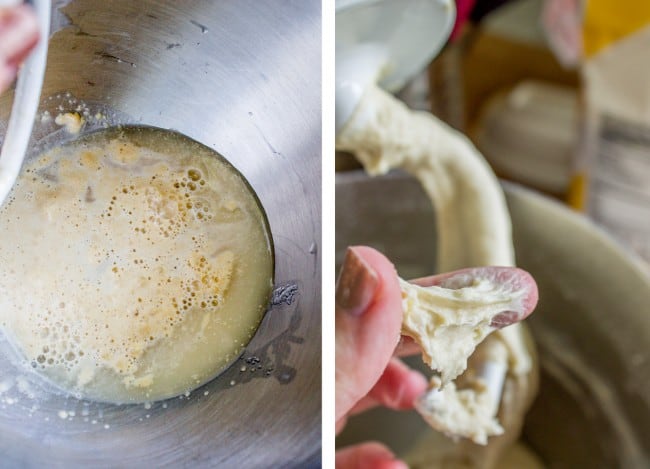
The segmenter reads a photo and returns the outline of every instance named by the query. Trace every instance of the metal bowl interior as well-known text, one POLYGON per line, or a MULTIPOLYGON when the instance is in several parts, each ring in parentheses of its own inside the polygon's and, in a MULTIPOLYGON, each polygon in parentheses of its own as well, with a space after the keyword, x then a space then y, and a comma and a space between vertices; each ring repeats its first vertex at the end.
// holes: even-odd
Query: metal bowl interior
MULTIPOLYGON (((261 3, 253 1, 224 2, 114 1, 82 0, 56 3, 46 76, 31 146, 31 155, 71 137, 45 116, 71 111, 86 112, 88 132, 105 125, 129 124, 146 125, 174 130, 216 150, 243 174, 257 195, 267 215, 275 249, 275 288, 270 308, 242 357, 219 377, 187 396, 144 405, 113 405, 89 402, 53 393, 45 386, 28 386, 14 379, 15 369, 3 358, 0 362, 0 450, 4 465, 27 467, 119 466, 193 464, 301 467, 320 461, 321 408, 321 277, 320 270, 321 97, 320 40, 320 2, 261 3)), ((13 95, 9 92, 0 97, 0 135, 6 125, 13 95)))
MULTIPOLYGON (((528 322, 538 347, 541 367, 541 386, 538 396, 526 418, 523 439, 549 467, 646 467, 650 453, 650 442, 646 436, 650 430, 650 314, 650 279, 644 267, 590 222, 556 203, 517 186, 506 185, 506 195, 513 222, 513 233, 518 265, 532 273, 540 288, 540 303, 528 322)), ((347 245, 364 244, 378 248, 396 263, 398 271, 406 278, 428 275, 434 271, 435 221, 430 203, 417 181, 400 173, 372 179, 359 172, 338 173, 336 183, 336 255, 339 264, 347 245)), ((371 439, 383 441, 400 454, 406 454, 422 433, 430 430, 417 414, 377 409, 352 419, 336 443, 340 445, 371 439)), ((409 364, 421 367, 421 359, 415 356, 409 364)))

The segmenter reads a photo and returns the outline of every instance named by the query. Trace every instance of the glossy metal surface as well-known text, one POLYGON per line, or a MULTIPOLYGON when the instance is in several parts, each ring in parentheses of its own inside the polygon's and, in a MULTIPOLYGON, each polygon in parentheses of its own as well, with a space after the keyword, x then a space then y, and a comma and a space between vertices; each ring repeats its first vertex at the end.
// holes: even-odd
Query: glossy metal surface
MULTIPOLYGON (((4 359, 0 364, 0 443, 1 465, 34 467, 113 466, 279 467, 308 466, 319 461, 321 414, 321 342, 320 249, 321 138, 320 2, 299 0, 261 2, 253 0, 171 2, 78 0, 55 12, 41 109, 52 113, 87 108, 91 130, 93 116, 100 111, 104 123, 134 123, 173 129, 217 150, 239 169, 255 189, 267 213, 275 245, 277 289, 272 306, 242 358, 224 374, 188 396, 146 406, 110 406, 51 395, 36 399, 10 378, 14 372, 4 359)), ((36 121, 35 138, 50 144, 68 137, 49 120, 36 121)), ((0 135, 3 135, 12 97, 9 92, 0 98, 0 135)))
MULTIPOLYGON (((644 268, 590 222, 556 203, 519 187, 508 185, 506 195, 512 218, 517 264, 533 274, 539 286, 540 301, 535 313, 527 320, 538 346, 542 376, 540 392, 527 417, 524 430, 524 439, 550 467, 613 467, 630 468, 647 467, 650 460, 650 343, 650 278, 644 268)), ((372 179, 359 172, 337 174, 336 201, 336 254, 340 264, 346 245, 365 244, 377 247, 396 263, 398 271, 405 279, 429 275, 434 267, 435 222, 429 200, 414 179, 398 174, 372 179)), ((340 444, 371 439, 382 440, 403 456, 428 427, 415 412, 394 412, 378 409, 352 419, 339 440, 340 444)), ((419 357, 414 357, 412 365, 422 364, 419 357)))

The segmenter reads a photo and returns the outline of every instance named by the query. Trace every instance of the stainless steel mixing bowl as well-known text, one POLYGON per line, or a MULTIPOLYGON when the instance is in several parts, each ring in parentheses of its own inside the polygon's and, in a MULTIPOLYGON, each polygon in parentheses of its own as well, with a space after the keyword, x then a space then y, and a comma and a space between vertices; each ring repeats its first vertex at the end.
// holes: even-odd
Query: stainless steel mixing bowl
MULTIPOLYGON (((554 202, 516 186, 507 185, 506 194, 512 218, 517 264, 533 274, 540 289, 540 303, 528 322, 540 352, 541 385, 539 394, 526 419, 523 440, 552 468, 632 468, 649 467, 650 455, 650 283, 646 268, 587 220, 554 202)), ((406 278, 430 275, 434 270, 435 222, 430 202, 416 181, 400 173, 372 179, 359 172, 338 173, 336 183, 336 255, 340 264, 347 245, 364 244, 378 248, 396 263, 398 271, 406 278)), ((371 439, 383 441, 403 456, 428 428, 415 412, 394 412, 378 409, 352 419, 338 441, 340 445, 371 439)), ((415 356, 409 363, 416 367, 422 360, 415 356)))
MULTIPOLYGON (((69 137, 47 117, 62 111, 85 110, 89 129, 120 123, 143 124, 176 130, 220 152, 248 179, 266 209, 275 245, 276 268, 273 304, 241 359, 215 380, 187 396, 145 406, 114 406, 61 397, 15 378, 16 370, 0 356, 0 467, 144 466, 303 467, 320 463, 321 389, 320 163, 321 137, 320 1, 295 0, 260 2, 253 0, 221 1, 118 1, 80 0, 55 7, 53 29, 39 117, 32 142, 32 152, 69 137)), ((0 136, 4 133, 12 97, 9 91, 0 98, 0 136)))

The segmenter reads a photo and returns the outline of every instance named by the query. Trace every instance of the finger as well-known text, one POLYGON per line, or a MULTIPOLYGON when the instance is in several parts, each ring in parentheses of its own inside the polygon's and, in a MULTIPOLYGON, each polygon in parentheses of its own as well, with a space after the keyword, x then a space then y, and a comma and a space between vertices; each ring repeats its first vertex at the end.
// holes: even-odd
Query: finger
POLYGON ((399 357, 403 357, 420 354, 422 351, 421 347, 410 337, 406 336, 402 336, 394 353, 395 356, 399 357))
POLYGON ((373 408, 379 405, 379 402, 373 398, 369 397, 370 396, 365 396, 355 404, 353 408, 349 411, 348 415, 352 416, 373 408))
POLYGON ((344 415, 344 416, 336 421, 335 428, 335 434, 338 435, 345 427, 347 423, 347 415, 344 415))
POLYGON ((6 10, 0 18, 0 61, 15 67, 21 63, 38 40, 39 34, 37 21, 32 9, 26 5, 20 5, 20 6, 6 10))
POLYGON ((532 276, 524 270, 513 267, 499 267, 491 266, 465 269, 443 274, 412 280, 412 283, 422 286, 438 286, 451 289, 458 289, 471 286, 479 279, 487 279, 499 286, 503 292, 512 293, 521 293, 523 302, 517 307, 510 311, 505 311, 494 317, 491 326, 499 328, 504 327, 524 319, 532 313, 538 301, 538 291, 536 283, 532 276))
POLYGON ((370 391, 382 374, 391 357, 399 339, 402 318, 401 301, 401 292, 394 267, 384 256, 374 249, 366 247, 349 248, 337 283, 336 294, 336 340, 335 411, 337 422, 364 396, 370 391))
POLYGON ((344 448, 336 452, 336 469, 408 469, 408 466, 402 461, 396 459, 392 452, 380 443, 371 442, 361 444, 344 448))
POLYGON ((391 409, 398 410, 411 409, 417 397, 421 395, 427 388, 427 381, 421 373, 411 369, 397 358, 392 358, 388 365, 379 379, 369 393, 369 397, 373 399, 382 405, 391 409))
POLYGON ((369 391, 368 395, 364 397, 350 410, 349 414, 354 415, 365 411, 380 405, 396 410, 404 410, 413 408, 413 404, 418 397, 424 393, 428 386, 427 381, 421 373, 411 369, 398 359, 393 358, 390 362, 373 388, 369 391))

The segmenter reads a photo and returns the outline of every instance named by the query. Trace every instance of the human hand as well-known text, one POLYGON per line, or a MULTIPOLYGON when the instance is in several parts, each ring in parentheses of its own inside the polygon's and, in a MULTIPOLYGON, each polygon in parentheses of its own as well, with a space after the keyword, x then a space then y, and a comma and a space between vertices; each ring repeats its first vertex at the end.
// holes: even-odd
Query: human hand
MULTIPOLYGON (((396 272, 389 260, 373 249, 366 247, 348 248, 336 289, 336 387, 335 408, 337 433, 344 427, 348 416, 356 414, 376 405, 382 405, 394 409, 412 409, 414 401, 426 390, 427 382, 423 376, 405 366, 394 356, 418 353, 419 349, 411 339, 400 339, 402 316, 401 293, 396 272)), ((376 467, 384 469, 402 468, 406 465, 395 458, 389 449, 378 443, 365 443, 339 450, 336 457, 337 468, 351 468, 376 467)), ((518 288, 526 287, 527 295, 524 302, 524 311, 517 313, 509 312, 499 316, 495 327, 501 327, 522 320, 531 312, 537 302, 537 289, 531 276, 518 269, 488 267, 480 269, 469 269, 459 272, 465 274, 475 272, 485 274, 486 269, 496 279, 518 288)), ((436 285, 459 273, 455 272, 419 279, 413 282, 423 286, 436 285)))
MULTIPOLYGON (((410 409, 417 397, 425 391, 428 382, 422 375, 410 369, 393 355, 399 342, 402 318, 401 293, 395 269, 387 258, 374 249, 366 247, 353 247, 348 249, 336 288, 336 346, 335 409, 337 434, 344 426, 348 417, 378 404, 394 409, 410 409)), ((336 468, 359 468, 400 469, 406 467, 403 462, 396 460, 392 452, 379 443, 366 443, 338 450, 336 457, 336 468)))
POLYGON ((13 7, 0 8, 0 93, 10 86, 16 75, 19 66, 38 41, 39 36, 37 20, 32 9, 27 5, 23 4, 13 7))

